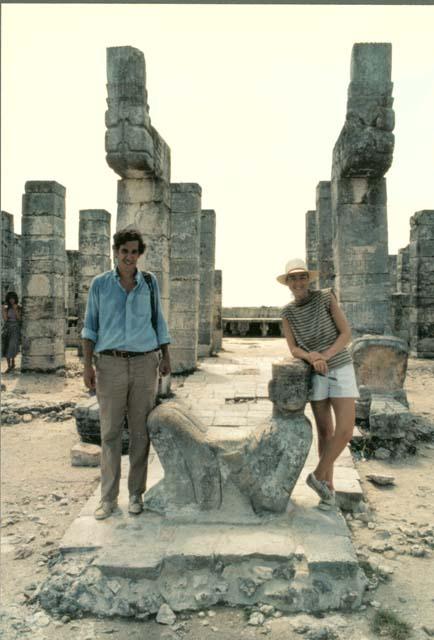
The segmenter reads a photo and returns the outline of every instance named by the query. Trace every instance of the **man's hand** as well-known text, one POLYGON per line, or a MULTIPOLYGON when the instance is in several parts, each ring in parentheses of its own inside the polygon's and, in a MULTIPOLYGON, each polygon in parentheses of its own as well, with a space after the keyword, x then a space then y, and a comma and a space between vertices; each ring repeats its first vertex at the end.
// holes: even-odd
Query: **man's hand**
POLYGON ((83 374, 84 382, 87 388, 93 391, 96 387, 96 375, 95 368, 91 365, 85 365, 83 374))
POLYGON ((171 368, 170 359, 168 355, 163 355, 163 356, 160 362, 159 367, 160 375, 165 376, 171 373, 171 368))

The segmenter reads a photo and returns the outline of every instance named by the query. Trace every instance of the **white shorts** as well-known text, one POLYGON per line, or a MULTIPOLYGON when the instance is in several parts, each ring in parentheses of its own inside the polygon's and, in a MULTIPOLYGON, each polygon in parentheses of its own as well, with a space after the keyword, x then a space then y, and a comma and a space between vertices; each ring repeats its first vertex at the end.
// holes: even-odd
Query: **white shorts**
POLYGON ((308 399, 310 401, 316 401, 323 400, 327 398, 358 398, 359 396, 353 363, 349 363, 340 367, 329 369, 328 374, 324 376, 313 374, 311 378, 311 386, 308 399), (331 378, 337 378, 333 381, 331 378))

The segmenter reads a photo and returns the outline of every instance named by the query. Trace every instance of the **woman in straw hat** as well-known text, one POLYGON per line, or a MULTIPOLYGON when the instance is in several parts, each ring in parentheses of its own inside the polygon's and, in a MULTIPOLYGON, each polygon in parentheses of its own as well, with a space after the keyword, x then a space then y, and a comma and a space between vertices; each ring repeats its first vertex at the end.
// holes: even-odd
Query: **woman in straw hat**
POLYGON ((351 331, 347 320, 337 301, 332 289, 310 290, 309 285, 319 274, 308 269, 304 261, 300 259, 292 259, 286 264, 285 273, 277 277, 278 282, 289 287, 295 299, 284 307, 281 314, 284 334, 293 357, 303 359, 312 366, 312 386, 309 398, 317 426, 319 461, 314 471, 307 476, 306 482, 320 497, 320 508, 327 509, 335 505, 335 495, 333 482, 333 464, 352 437, 355 417, 355 398, 359 397, 351 355, 346 348, 351 338, 351 331), (332 412, 335 419, 334 427, 332 412))

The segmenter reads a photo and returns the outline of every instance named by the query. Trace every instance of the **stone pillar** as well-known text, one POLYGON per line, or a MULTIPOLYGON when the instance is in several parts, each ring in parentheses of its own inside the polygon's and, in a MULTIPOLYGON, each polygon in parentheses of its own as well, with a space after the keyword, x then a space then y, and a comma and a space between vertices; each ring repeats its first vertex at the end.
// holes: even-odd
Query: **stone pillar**
POLYGON ((393 335, 397 336, 409 343, 410 293, 409 251, 409 246, 398 250, 396 261, 396 291, 391 294, 391 315, 392 331, 393 335))
POLYGON ((14 219, 12 214, 2 210, 1 213, 1 241, 0 245, 1 249, 1 302, 5 302, 5 296, 8 291, 14 291, 18 294, 16 290, 15 269, 15 248, 14 219))
POLYGON ((215 353, 219 352, 222 348, 223 329, 222 326, 222 270, 214 270, 214 294, 213 317, 213 343, 212 352, 215 353))
POLYGON ((22 297, 22 236, 18 234, 14 234, 15 252, 15 290, 18 295, 20 302, 22 297))
POLYGON ((410 293, 410 277, 409 244, 407 246, 398 250, 396 268, 397 272, 396 277, 397 281, 397 285, 396 290, 400 293, 410 293))
POLYGON ((320 181, 316 188, 316 223, 318 239, 317 260, 317 268, 319 271, 319 277, 318 284, 319 288, 329 288, 334 286, 334 282, 333 245, 332 246, 333 234, 332 214, 331 205, 331 185, 330 181, 320 181))
POLYGON ((78 250, 66 250, 67 260, 67 268, 65 276, 65 302, 67 317, 78 317, 78 312, 77 306, 78 304, 78 297, 80 273, 79 268, 79 257, 80 255, 78 250))
MULTIPOLYGON (((316 215, 316 210, 311 210, 306 212, 305 217, 305 247, 306 263, 309 270, 318 270, 318 235, 316 215)), ((311 284, 312 288, 317 288, 317 283, 315 282, 311 284)))
POLYGON ((387 231, 386 186, 384 175, 391 166, 394 146, 394 119, 391 76, 391 45, 386 43, 355 44, 352 51, 351 68, 351 81, 349 86, 346 121, 333 150, 332 183, 331 196, 334 234, 333 249, 337 294, 355 335, 367 333, 381 334, 388 330, 389 308, 388 241, 387 231))
POLYGON ((395 254, 388 255, 389 286, 390 295, 397 291, 397 255, 395 254))
POLYGON ((175 374, 196 369, 197 357, 199 310, 200 250, 201 204, 201 189, 200 185, 192 183, 171 184, 171 216, 170 289, 171 293, 170 304, 170 330, 172 342, 170 347, 172 370, 175 374))
POLYGON ((199 318, 199 336, 198 353, 199 357, 205 357, 211 355, 212 345, 213 321, 214 286, 215 242, 216 215, 214 210, 202 210, 201 215, 200 246, 200 295, 199 318))
POLYGON ((434 358, 434 210, 422 210, 414 214, 411 219, 409 263, 410 269, 410 341, 411 355, 422 358, 434 358))
POLYGON ((106 113, 106 158, 109 165, 121 178, 118 184, 118 207, 116 229, 131 226, 137 227, 143 235, 147 248, 145 255, 139 262, 139 268, 154 272, 159 282, 162 304, 165 315, 169 316, 169 286, 170 194, 170 149, 151 124, 147 99, 145 61, 143 53, 136 48, 128 47, 111 47, 107 49, 108 109, 106 113))
POLYGON ((81 342, 78 332, 78 299, 79 277, 79 250, 66 250, 67 259, 65 279, 65 298, 66 318, 65 341, 66 347, 80 347, 81 342))
MULTIPOLYGON (((110 226, 111 218, 111 214, 105 210, 92 209, 90 210, 80 210, 79 215, 79 276, 77 305, 78 325, 77 324, 78 335, 80 335, 83 324, 89 288, 92 281, 95 276, 111 269, 110 254, 111 231, 110 226)), ((78 349, 81 354, 81 342, 78 349)))
POLYGON ((66 262, 65 241, 65 187, 54 181, 31 181, 25 183, 25 193, 23 197, 22 236, 22 264, 23 310, 22 333, 22 371, 33 371, 52 372, 65 367, 65 311, 64 282, 66 262))

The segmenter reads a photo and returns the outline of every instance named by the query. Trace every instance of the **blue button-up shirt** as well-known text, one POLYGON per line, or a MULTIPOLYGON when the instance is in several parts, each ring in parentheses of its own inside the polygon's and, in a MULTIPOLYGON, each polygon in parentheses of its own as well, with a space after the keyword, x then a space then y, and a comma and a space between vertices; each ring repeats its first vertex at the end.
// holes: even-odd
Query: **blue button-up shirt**
POLYGON ((111 349, 141 352, 151 351, 163 344, 170 343, 170 337, 165 319, 162 312, 159 288, 155 275, 151 274, 154 287, 154 296, 157 309, 157 318, 158 340, 151 323, 151 301, 149 287, 140 271, 136 271, 135 278, 136 285, 128 294, 121 285, 119 275, 116 269, 104 273, 95 277, 90 286, 83 328, 81 334, 82 338, 92 340, 95 344, 95 352, 111 349))

